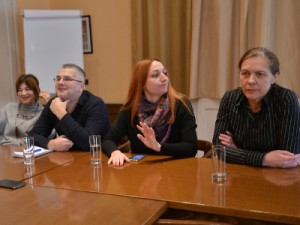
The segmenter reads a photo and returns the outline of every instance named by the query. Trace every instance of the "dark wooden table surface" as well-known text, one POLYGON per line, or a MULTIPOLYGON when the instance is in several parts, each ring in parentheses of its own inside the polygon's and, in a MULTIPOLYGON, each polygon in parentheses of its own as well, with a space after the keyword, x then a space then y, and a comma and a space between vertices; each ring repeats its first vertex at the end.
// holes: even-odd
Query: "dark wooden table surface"
POLYGON ((85 156, 67 164, 32 178, 35 185, 109 194, 158 200, 167 202, 170 208, 200 212, 266 221, 291 224, 300 224, 300 167, 289 169, 259 168, 232 164, 227 164, 227 181, 223 183, 213 183, 211 179, 211 160, 203 158, 173 159, 160 156, 148 156, 139 163, 129 163, 122 167, 118 168, 107 165, 107 157, 103 156, 103 164, 97 167, 91 166, 89 156, 85 156))

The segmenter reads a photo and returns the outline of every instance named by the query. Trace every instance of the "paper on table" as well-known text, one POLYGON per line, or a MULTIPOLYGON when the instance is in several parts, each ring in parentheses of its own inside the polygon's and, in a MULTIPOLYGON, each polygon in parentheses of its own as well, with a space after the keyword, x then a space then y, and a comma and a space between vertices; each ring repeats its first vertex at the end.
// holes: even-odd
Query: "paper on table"
MULTIPOLYGON (((34 152, 35 150, 34 154, 36 158, 37 157, 48 153, 54 151, 50 149, 46 149, 36 146, 34 146, 34 152)), ((14 157, 21 157, 22 159, 23 155, 23 152, 18 151, 14 151, 13 154, 14 157)))

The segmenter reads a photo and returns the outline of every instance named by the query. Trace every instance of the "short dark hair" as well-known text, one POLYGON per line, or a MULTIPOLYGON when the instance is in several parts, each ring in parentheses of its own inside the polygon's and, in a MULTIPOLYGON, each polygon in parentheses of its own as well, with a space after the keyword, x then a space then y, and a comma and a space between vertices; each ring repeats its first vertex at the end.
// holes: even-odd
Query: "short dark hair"
POLYGON ((246 59, 254 57, 261 56, 268 58, 269 62, 269 65, 271 73, 275 76, 277 73, 280 74, 280 70, 279 61, 276 55, 271 51, 263 47, 254 47, 256 48, 249 49, 241 58, 238 65, 239 65, 239 69, 241 69, 242 64, 246 59))
POLYGON ((18 90, 21 84, 25 83, 33 92, 35 96, 35 100, 38 101, 40 92, 39 82, 37 78, 32 74, 23 74, 18 77, 15 84, 16 92, 17 94, 18 92, 18 90))

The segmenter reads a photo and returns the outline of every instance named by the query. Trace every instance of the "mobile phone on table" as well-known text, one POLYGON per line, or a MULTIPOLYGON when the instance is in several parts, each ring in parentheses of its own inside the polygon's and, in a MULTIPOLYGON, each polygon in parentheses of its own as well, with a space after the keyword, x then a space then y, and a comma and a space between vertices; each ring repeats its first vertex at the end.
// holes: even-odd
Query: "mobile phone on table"
POLYGON ((144 158, 146 155, 135 155, 129 159, 132 161, 137 162, 144 158))
POLYGON ((10 189, 14 189, 14 190, 24 186, 27 184, 25 182, 13 180, 3 179, 4 180, 0 180, 0 187, 8 188, 10 189))

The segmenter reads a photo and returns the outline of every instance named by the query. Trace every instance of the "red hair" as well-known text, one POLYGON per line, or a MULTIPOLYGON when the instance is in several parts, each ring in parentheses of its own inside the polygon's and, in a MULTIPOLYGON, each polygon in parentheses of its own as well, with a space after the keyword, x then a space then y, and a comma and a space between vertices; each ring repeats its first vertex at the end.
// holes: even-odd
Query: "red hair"
MULTIPOLYGON (((130 109, 131 111, 131 124, 133 127, 133 121, 134 117, 137 113, 139 104, 142 96, 143 90, 144 87, 148 77, 148 73, 151 66, 154 61, 162 62, 160 60, 148 58, 146 59, 140 60, 135 66, 131 79, 126 103, 123 106, 121 110, 126 110, 130 109)), ((176 100, 178 100, 182 102, 187 109, 191 112, 190 108, 188 106, 184 100, 183 95, 174 90, 169 80, 167 95, 170 102, 170 107, 171 115, 169 123, 173 124, 175 120, 175 110, 176 100)))

